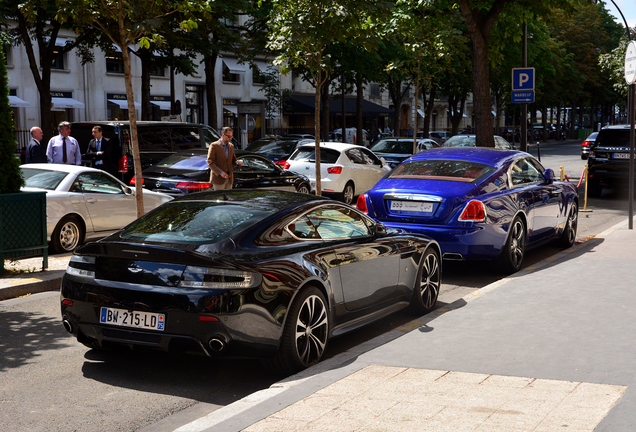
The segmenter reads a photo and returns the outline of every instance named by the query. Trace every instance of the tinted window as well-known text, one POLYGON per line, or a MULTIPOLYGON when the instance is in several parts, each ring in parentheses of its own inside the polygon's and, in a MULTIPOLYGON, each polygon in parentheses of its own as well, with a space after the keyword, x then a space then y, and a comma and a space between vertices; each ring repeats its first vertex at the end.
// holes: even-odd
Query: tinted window
POLYGON ((629 129, 602 129, 596 138, 595 145, 597 147, 629 147, 630 145, 629 139, 630 133, 629 129))
MULTIPOLYGON (((315 162, 315 147, 299 147, 290 158, 290 160, 299 161, 315 162)), ((332 164, 336 162, 340 156, 340 152, 333 149, 321 148, 321 163, 325 163, 332 164)))
POLYGON ((21 168, 25 182, 25 186, 50 190, 55 190, 63 179, 68 175, 68 173, 55 171, 25 168, 21 168))
POLYGON ((156 127, 142 127, 138 129, 139 150, 148 152, 159 151, 172 152, 172 147, 168 128, 155 126, 156 127))
POLYGON ((366 163, 369 164, 381 165, 382 163, 378 157, 369 150, 365 148, 359 148, 360 152, 361 152, 366 163))
POLYGON ((527 159, 523 159, 516 162, 510 169, 510 173, 511 181, 513 185, 518 185, 522 184, 539 182, 544 180, 542 173, 531 163, 527 159))
POLYGON ((494 171, 493 167, 486 165, 468 161, 444 160, 423 160, 404 163, 396 168, 387 178, 429 179, 432 180, 440 180, 464 182, 472 182, 484 177, 494 171))
MULTIPOLYGON (((210 144, 220 139, 220 135, 215 131, 207 128, 203 128, 203 131, 206 148, 209 148, 210 144)), ((234 143, 234 138, 232 142, 234 143)))
POLYGON ((413 148, 413 141, 404 141, 392 140, 380 140, 369 149, 374 152, 387 153, 412 154, 413 148))
POLYGON ((305 215, 292 223, 287 227, 290 232, 295 236, 300 239, 321 239, 313 224, 309 220, 305 215))
POLYGON ((84 173, 79 175, 74 183, 73 188, 74 191, 81 191, 85 193, 116 194, 123 194, 123 190, 120 184, 112 178, 102 173, 84 173))
POLYGON ((368 228, 361 215, 351 209, 341 206, 322 206, 312 211, 306 215, 308 220, 312 223, 321 238, 325 240, 357 237, 370 235, 368 228))
POLYGON ((443 145, 443 147, 475 147, 475 140, 476 140, 475 136, 458 135, 448 139, 443 145))
POLYGON ((240 232, 257 224, 270 215, 270 212, 243 205, 235 205, 216 202, 197 202, 182 201, 169 203, 135 221, 120 234, 122 238, 137 241, 198 244, 207 244, 223 241, 240 232))
POLYGON ((274 172, 279 170, 268 160, 264 158, 252 155, 247 155, 240 158, 243 162, 243 167, 251 168, 257 170, 261 170, 274 172))
POLYGON ((201 139, 198 127, 180 127, 178 128, 171 128, 171 134, 172 142, 174 151, 183 150, 187 150, 193 148, 201 147, 201 139))
POLYGON ((155 165, 158 167, 187 170, 200 171, 208 170, 207 159, 207 155, 198 155, 176 154, 164 159, 155 165))

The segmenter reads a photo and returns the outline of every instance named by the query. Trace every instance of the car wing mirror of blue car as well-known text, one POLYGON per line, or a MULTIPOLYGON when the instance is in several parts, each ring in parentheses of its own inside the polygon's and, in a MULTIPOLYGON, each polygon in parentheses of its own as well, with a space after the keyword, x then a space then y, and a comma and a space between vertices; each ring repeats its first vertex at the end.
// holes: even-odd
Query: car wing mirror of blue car
POLYGON ((555 175, 553 170, 549 168, 545 170, 544 176, 546 183, 548 183, 549 184, 554 182, 555 180, 555 175))

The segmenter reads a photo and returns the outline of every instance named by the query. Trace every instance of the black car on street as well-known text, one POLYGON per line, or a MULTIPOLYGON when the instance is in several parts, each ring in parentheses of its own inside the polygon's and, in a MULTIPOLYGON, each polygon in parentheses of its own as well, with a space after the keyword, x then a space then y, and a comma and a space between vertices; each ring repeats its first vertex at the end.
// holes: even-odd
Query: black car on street
POLYGON ((596 197, 600 197, 604 188, 612 188, 627 182, 629 178, 630 138, 630 125, 615 125, 602 128, 589 152, 588 163, 588 180, 587 191, 589 196, 596 197))

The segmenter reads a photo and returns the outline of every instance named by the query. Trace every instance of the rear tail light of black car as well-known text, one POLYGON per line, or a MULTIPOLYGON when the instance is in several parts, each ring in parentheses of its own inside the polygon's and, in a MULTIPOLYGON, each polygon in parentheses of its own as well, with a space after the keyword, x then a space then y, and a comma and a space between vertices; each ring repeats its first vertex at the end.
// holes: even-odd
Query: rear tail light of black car
POLYGON ((91 278, 95 278, 95 257, 93 256, 73 255, 70 260, 66 272, 67 274, 77 276, 91 278))
POLYGON ((356 205, 356 208, 363 213, 368 214, 368 209, 366 199, 366 194, 361 194, 358 198, 356 205))
POLYGON ((179 283, 179 287, 194 288, 221 289, 245 289, 258 287, 262 283, 262 278, 261 274, 247 271, 223 269, 194 266, 187 266, 179 283))
POLYGON ((486 212, 484 204, 480 201, 476 200, 472 200, 468 202, 459 218, 459 221, 464 222, 483 222, 486 218, 486 212))
POLYGON ((121 173, 127 173, 129 169, 128 157, 127 156, 123 156, 119 159, 118 164, 118 171, 121 173))
POLYGON ((191 191, 196 191, 208 189, 211 187, 211 183, 207 182, 178 182, 175 186, 176 188, 191 191))
MULTIPOLYGON (((136 185, 136 180, 135 176, 133 176, 130 181, 131 186, 132 185, 136 185)), ((145 182, 145 180, 143 177, 142 180, 142 186, 145 182)))

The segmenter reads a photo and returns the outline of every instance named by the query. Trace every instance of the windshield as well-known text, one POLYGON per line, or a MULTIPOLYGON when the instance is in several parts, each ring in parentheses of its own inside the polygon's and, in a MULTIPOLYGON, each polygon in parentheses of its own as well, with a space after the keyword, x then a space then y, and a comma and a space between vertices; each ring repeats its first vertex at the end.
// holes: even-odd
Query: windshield
POLYGON ((391 172, 387 178, 404 179, 418 179, 441 180, 463 182, 473 182, 489 174, 494 171, 493 167, 483 164, 468 161, 454 160, 443 160, 429 159, 404 163, 391 172))
POLYGON ((443 145, 443 147, 474 147, 476 139, 475 136, 462 135, 458 135, 448 139, 443 145))
POLYGON ((409 155, 413 153, 413 141, 404 141, 392 140, 388 139, 386 140, 380 140, 369 149, 376 153, 393 153, 404 154, 409 155))
POLYGON ((168 243, 207 244, 223 241, 240 232, 259 223, 264 219, 271 215, 270 211, 245 205, 229 204, 222 202, 181 201, 168 203, 134 222, 122 231, 121 238, 142 242, 146 241, 168 243))
POLYGON ((65 172, 47 170, 26 168, 21 168, 25 182, 25 186, 28 187, 50 190, 55 190, 63 179, 69 174, 65 172))
MULTIPOLYGON (((293 153, 289 159, 293 161, 298 161, 315 162, 315 147, 300 147, 293 153)), ((321 163, 327 163, 332 164, 336 162, 340 156, 340 152, 333 149, 321 148, 320 159, 321 157, 321 163)))
POLYGON ((206 155, 186 155, 188 154, 180 155, 176 154, 160 161, 155 166, 163 168, 180 169, 184 170, 203 171, 207 170, 208 168, 206 155))

